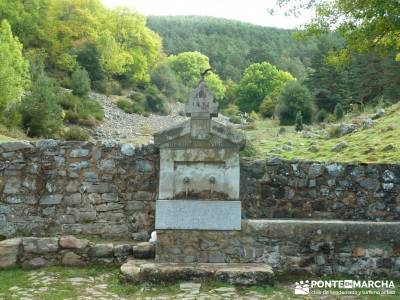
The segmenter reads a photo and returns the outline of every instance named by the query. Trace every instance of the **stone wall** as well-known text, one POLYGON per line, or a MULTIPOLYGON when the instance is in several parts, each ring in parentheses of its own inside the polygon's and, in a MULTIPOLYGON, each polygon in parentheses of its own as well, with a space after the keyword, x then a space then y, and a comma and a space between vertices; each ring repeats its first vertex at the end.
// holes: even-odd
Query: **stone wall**
POLYGON ((82 266, 95 263, 108 264, 119 264, 125 261, 129 258, 136 258, 141 259, 154 258, 154 245, 144 242, 136 244, 133 242, 100 242, 94 243, 87 239, 79 239, 73 236, 63 236, 59 237, 34 237, 14 238, 6 240, 0 242, 0 269, 20 266, 27 269, 58 265, 71 266, 82 266))
POLYGON ((349 164, 284 161, 276 158, 269 161, 261 160, 241 163, 241 188, 242 214, 243 218, 297 218, 363 220, 400 220, 400 164, 389 165, 383 164, 349 164))
POLYGON ((254 263, 261 262, 270 265, 278 273, 308 272, 312 274, 359 275, 388 275, 400 278, 400 223, 396 222, 305 220, 244 220, 242 224, 242 231, 177 231, 167 230, 157 231, 158 238, 156 253, 156 260, 160 262, 211 262, 216 263, 231 262, 254 263))
POLYGON ((154 227, 154 215, 155 199, 157 194, 159 157, 157 149, 151 145, 135 148, 128 144, 121 144, 111 141, 95 144, 87 142, 62 142, 51 140, 46 140, 35 143, 19 142, 0 144, 0 236, 50 236, 64 234, 71 234, 117 238, 145 240, 154 227))
MULTIPOLYGON (((25 236, 50 236, 60 234, 68 234, 144 240, 154 227, 155 200, 158 193, 159 151, 152 145, 135 148, 128 144, 121 144, 111 141, 96 144, 85 142, 63 142, 48 140, 35 143, 19 142, 0 144, 0 237, 25 236)), ((242 218, 247 219, 273 218, 371 220, 400 220, 400 165, 386 165, 382 164, 358 165, 330 163, 295 162, 274 159, 269 161, 241 161, 240 197, 242 202, 242 218)))

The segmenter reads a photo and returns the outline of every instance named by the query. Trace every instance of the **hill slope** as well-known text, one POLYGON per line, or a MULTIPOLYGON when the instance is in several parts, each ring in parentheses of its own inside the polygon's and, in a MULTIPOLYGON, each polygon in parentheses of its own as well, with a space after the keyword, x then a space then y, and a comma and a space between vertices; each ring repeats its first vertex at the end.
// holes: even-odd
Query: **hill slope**
POLYGON ((250 130, 246 132, 248 140, 253 147, 252 152, 249 156, 261 158, 270 158, 278 156, 285 159, 317 161, 329 161, 355 163, 400 163, 400 103, 386 109, 384 116, 373 121, 372 127, 363 129, 363 120, 371 120, 371 115, 365 115, 357 117, 348 117, 342 123, 342 127, 346 127, 346 124, 353 124, 359 126, 354 132, 338 137, 327 138, 327 135, 337 132, 341 124, 333 124, 322 126, 313 126, 304 131, 299 133, 295 132, 293 127, 287 127, 283 130, 272 121, 260 121, 256 122, 255 130, 250 130), (346 146, 339 152, 332 151, 332 148, 341 143, 346 146))
POLYGON ((311 55, 316 48, 316 44, 312 40, 305 43, 294 40, 292 36, 292 31, 281 29, 258 26, 231 20, 221 19, 210 17, 188 16, 173 16, 166 17, 150 16, 148 20, 148 26, 162 36, 165 50, 168 54, 176 54, 187 51, 199 51, 208 56, 212 65, 223 78, 238 81, 244 69, 252 63, 264 61, 268 61, 283 70, 291 72, 297 79, 305 76, 311 55))

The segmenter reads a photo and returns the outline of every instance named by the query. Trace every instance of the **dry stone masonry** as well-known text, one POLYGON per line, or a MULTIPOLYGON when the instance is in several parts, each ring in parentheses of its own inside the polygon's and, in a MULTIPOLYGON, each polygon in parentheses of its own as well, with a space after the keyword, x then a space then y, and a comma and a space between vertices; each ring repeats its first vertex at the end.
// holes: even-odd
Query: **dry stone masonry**
POLYGON ((287 161, 276 158, 271 160, 245 161, 241 163, 241 196, 244 218, 252 219, 266 218, 325 219, 392 221, 400 221, 400 164, 350 164, 330 163, 287 161))
POLYGON ((80 239, 73 236, 63 236, 59 237, 31 237, 13 238, 0 242, 0 268, 6 268, 20 266, 25 269, 31 269, 56 265, 71 266, 83 266, 94 263, 109 264, 116 264, 124 262, 129 258, 135 258, 139 259, 146 258, 154 258, 155 254, 154 245, 146 242, 138 243, 132 242, 111 242, 107 241, 94 243, 86 239, 80 239))
POLYGON ((34 143, 26 142, 16 142, 0 144, 0 235, 4 237, 21 236, 42 236, 66 234, 97 236, 105 238, 113 238, 148 239, 148 233, 154 228, 154 201, 157 193, 159 156, 156 148, 151 145, 136 148, 129 144, 119 144, 113 141, 107 141, 95 144, 87 142, 62 142, 51 140, 45 140, 34 143))

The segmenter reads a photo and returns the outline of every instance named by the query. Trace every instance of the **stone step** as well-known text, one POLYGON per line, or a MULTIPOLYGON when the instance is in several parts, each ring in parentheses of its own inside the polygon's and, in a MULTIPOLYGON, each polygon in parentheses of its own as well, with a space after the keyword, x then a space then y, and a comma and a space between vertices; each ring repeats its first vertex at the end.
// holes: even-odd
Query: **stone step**
POLYGON ((140 260, 130 260, 121 266, 121 279, 127 282, 137 283, 150 282, 171 282, 183 280, 213 279, 231 284, 245 285, 266 284, 272 284, 274 281, 274 273, 272 269, 269 265, 261 263, 171 263, 162 263, 140 260))

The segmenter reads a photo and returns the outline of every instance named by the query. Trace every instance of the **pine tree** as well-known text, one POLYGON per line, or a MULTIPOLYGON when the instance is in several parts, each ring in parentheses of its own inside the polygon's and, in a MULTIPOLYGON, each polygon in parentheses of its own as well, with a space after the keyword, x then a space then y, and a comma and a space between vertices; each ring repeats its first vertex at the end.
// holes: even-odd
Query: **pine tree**
POLYGON ((295 121, 296 127, 295 125, 295 130, 298 132, 303 130, 303 119, 302 115, 300 111, 298 111, 296 115, 296 119, 295 121))
POLYGON ((335 106, 334 113, 336 120, 340 120, 342 119, 344 115, 344 111, 342 105, 339 103, 335 106))

